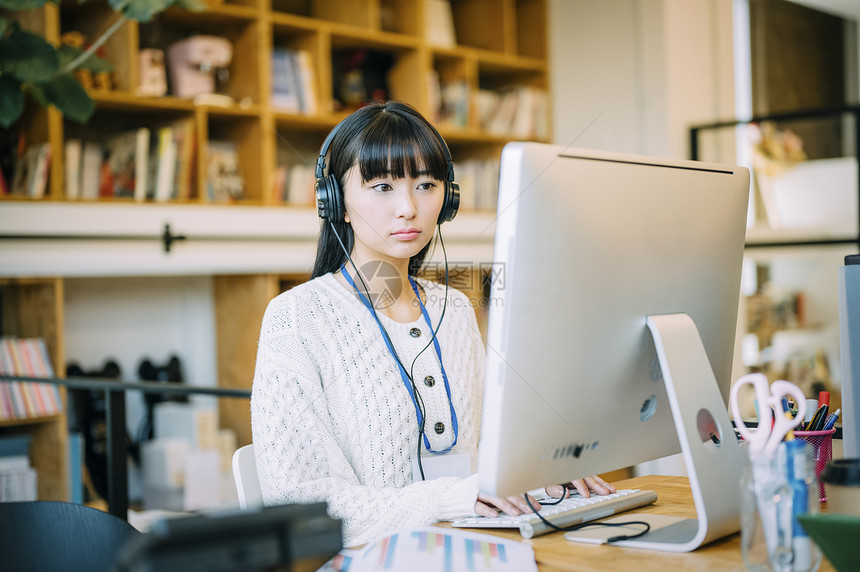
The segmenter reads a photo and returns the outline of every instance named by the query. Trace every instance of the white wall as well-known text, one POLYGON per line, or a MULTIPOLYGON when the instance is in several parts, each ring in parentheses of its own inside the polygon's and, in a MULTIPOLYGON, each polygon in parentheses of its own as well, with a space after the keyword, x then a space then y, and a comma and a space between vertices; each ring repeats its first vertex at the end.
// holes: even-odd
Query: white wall
MULTIPOLYGON (((123 379, 136 381, 138 368, 143 358, 149 358, 155 365, 164 365, 173 353, 180 357, 186 382, 203 386, 217 386, 217 380, 213 284, 210 276, 175 277, 68 278, 64 281, 65 297, 65 322, 64 333, 67 362, 76 362, 86 371, 101 369, 108 358, 120 364, 123 379)), ((128 392, 127 397, 129 431, 136 431, 142 411, 140 392, 128 392)), ((215 404, 212 399, 196 397, 195 402, 215 404)))
POLYGON ((551 73, 554 114, 554 141, 559 144, 678 158, 688 158, 687 131, 689 125, 734 117, 734 95, 731 3, 724 0, 601 0, 549 0, 551 73))

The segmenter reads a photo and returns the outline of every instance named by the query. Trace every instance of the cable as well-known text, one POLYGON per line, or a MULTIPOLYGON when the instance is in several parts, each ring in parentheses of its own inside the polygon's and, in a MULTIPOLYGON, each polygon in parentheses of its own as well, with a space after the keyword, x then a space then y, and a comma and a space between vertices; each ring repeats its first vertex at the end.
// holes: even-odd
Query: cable
MULTIPOLYGON (((534 508, 528 499, 528 494, 524 492, 524 499, 535 515, 545 524, 554 530, 564 532, 576 531, 588 527, 598 526, 617 527, 621 527, 631 525, 644 525, 645 529, 638 533, 631 535, 618 535, 607 539, 608 543, 637 538, 642 536, 651 530, 650 524, 644 521, 638 521, 616 522, 611 523, 603 522, 587 522, 574 525, 567 527, 560 527, 550 522, 534 508)), ((553 505, 561 502, 569 491, 564 485, 564 493, 558 501, 550 503, 542 503, 540 504, 553 505)))
POLYGON ((409 378, 412 383, 413 391, 418 394, 421 402, 421 410, 422 418, 419 429, 418 458, 418 464, 422 479, 425 480, 423 469, 422 458, 421 437, 424 433, 426 421, 426 414, 423 408, 423 401, 417 391, 417 387, 415 386, 413 370, 418 358, 433 342, 436 338, 446 312, 449 289, 449 269, 446 250, 444 244, 441 231, 441 224, 437 224, 437 235, 443 251, 443 256, 445 264, 445 292, 442 310, 436 329, 433 332, 431 338, 422 350, 417 354, 410 367, 409 378))

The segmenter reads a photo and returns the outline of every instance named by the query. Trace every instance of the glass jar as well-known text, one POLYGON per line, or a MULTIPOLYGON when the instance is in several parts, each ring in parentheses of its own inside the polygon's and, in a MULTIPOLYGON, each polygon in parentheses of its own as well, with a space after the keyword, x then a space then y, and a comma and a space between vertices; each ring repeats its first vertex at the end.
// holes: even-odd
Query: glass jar
POLYGON ((761 453, 749 457, 740 481, 741 507, 741 543, 743 560, 747 569, 751 571, 798 572, 813 572, 821 565, 822 555, 819 548, 806 533, 796 518, 799 514, 819 512, 818 489, 811 447, 801 439, 782 442, 772 455, 761 453))

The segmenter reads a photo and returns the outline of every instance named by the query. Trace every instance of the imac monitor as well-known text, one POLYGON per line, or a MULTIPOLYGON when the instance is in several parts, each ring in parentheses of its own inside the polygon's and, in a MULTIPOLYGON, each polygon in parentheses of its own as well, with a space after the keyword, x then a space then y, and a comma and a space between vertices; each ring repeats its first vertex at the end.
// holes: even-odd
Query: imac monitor
MULTIPOLYGON (((479 459, 480 489, 486 493, 501 496, 629 466, 683 451, 695 498, 709 493, 695 490, 702 472, 716 472, 736 498, 740 464, 739 450, 726 410, 731 374, 749 190, 749 172, 745 168, 590 151, 536 143, 510 143, 503 149, 495 239, 494 272, 489 308, 486 378, 479 459)), ((720 531, 712 521, 708 535, 738 531, 737 516, 730 508, 720 531)))

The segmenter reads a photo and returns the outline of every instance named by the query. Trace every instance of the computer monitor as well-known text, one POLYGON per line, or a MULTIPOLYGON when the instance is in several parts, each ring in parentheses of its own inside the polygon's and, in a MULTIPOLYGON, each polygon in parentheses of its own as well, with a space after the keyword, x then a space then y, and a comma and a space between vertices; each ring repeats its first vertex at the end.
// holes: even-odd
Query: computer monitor
POLYGON ((502 152, 493 277, 489 305, 486 381, 478 466, 481 491, 495 495, 506 495, 624 467, 683 451, 700 518, 677 527, 664 550, 684 551, 739 530, 738 483, 743 460, 727 414, 749 191, 749 172, 746 168, 582 150, 537 143, 510 143, 502 152))

